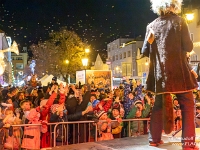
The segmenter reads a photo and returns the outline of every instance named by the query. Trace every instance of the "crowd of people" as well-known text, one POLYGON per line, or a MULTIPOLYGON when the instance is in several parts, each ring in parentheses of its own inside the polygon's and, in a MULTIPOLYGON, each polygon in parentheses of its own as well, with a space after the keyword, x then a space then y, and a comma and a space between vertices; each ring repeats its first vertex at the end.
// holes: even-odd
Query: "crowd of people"
MULTIPOLYGON (((1 89, 1 108, 0 115, 1 119, 0 124, 0 133, 1 147, 8 149, 18 149, 22 148, 27 149, 38 149, 48 147, 50 147, 50 130, 48 124, 49 123, 92 120, 96 122, 89 126, 81 125, 78 126, 68 125, 68 127, 59 124, 56 129, 56 145, 69 143, 69 144, 85 142, 91 141, 96 135, 98 141, 107 140, 130 136, 136 136, 147 133, 148 123, 147 121, 140 121, 122 122, 122 119, 146 118, 150 117, 152 108, 154 104, 155 98, 153 94, 146 91, 140 80, 133 81, 131 80, 127 80, 117 88, 112 90, 100 88, 93 85, 73 85, 73 84, 64 86, 62 83, 58 85, 56 77, 52 78, 51 84, 50 82, 48 86, 39 86, 34 75, 31 80, 25 87, 13 87, 9 86, 1 89), (39 126, 27 126, 23 127, 11 125, 19 125, 22 124, 42 124, 39 126), (97 126, 98 136, 94 131, 97 126), (63 133, 69 134, 67 136, 63 133)), ((181 115, 179 105, 175 95, 172 95, 174 103, 175 130, 181 128, 181 115)), ((198 94, 197 90, 194 94, 194 99, 198 102, 199 100, 198 94)))

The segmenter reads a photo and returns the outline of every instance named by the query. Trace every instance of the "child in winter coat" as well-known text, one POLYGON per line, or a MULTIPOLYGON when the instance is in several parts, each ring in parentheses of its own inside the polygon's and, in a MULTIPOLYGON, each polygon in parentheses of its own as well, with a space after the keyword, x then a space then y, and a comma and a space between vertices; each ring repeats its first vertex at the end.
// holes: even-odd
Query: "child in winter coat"
POLYGON ((90 98, 90 102, 93 108, 97 107, 95 106, 101 101, 98 100, 96 95, 95 94, 91 94, 90 98))
POLYGON ((98 141, 109 140, 113 139, 113 137, 111 127, 111 119, 109 118, 108 117, 106 112, 104 111, 100 111, 96 113, 96 117, 99 119, 98 125, 97 123, 98 127, 98 133, 99 131, 98 136, 99 134, 98 138, 98 141))
MULTIPOLYGON (((23 148, 33 150, 31 149, 37 150, 35 149, 40 149, 40 137, 41 127, 39 125, 37 126, 28 126, 24 127, 24 134, 22 142, 22 146, 21 147, 23 148)), ((40 124, 42 123, 39 121, 40 115, 40 113, 35 110, 37 109, 31 109, 30 111, 26 112, 25 121, 26 124, 40 124)))
POLYGON ((22 145, 21 147, 27 149, 33 150, 40 149, 40 132, 44 132, 43 133, 47 132, 47 126, 41 122, 40 118, 40 114, 35 108, 31 108, 31 104, 30 101, 26 100, 22 102, 21 103, 21 107, 23 110, 23 114, 24 114, 22 118, 23 118, 24 125, 25 124, 39 124, 34 126, 28 126, 24 127, 24 132, 23 136, 22 145), (39 125, 40 124, 42 124, 42 126, 39 125))
MULTIPOLYGON (((148 102, 144 105, 142 101, 140 100, 135 101, 135 102, 131 110, 127 116, 126 118, 128 119, 137 118, 145 118, 149 115, 151 107, 150 104, 150 99, 147 94, 145 97, 147 101, 148 102)), ((144 125, 143 121, 132 121, 131 124, 131 131, 128 132, 131 132, 131 135, 136 136, 140 133, 141 134, 145 133, 144 132, 144 125), (137 128, 140 127, 139 129, 137 128)))
POLYGON ((2 118, 0 121, 0 150, 3 150, 4 148, 4 143, 6 142, 5 138, 6 140, 6 132, 5 127, 9 128, 8 129, 8 136, 12 136, 13 135, 13 131, 11 127, 10 129, 10 124, 7 123, 9 122, 11 121, 9 121, 12 116, 13 118, 13 115, 11 114, 9 114, 5 116, 3 120, 2 118))
POLYGON ((110 119, 114 120, 118 120, 116 121, 119 122, 119 125, 115 127, 112 128, 112 133, 114 137, 115 138, 119 138, 121 137, 121 133, 123 125, 122 120, 122 116, 119 114, 121 114, 120 112, 122 108, 120 108, 120 104, 119 103, 115 103, 112 108, 111 115, 110 114, 110 119))
POLYGON ((21 140, 21 128, 19 127, 11 127, 11 125, 17 125, 21 124, 21 118, 20 120, 19 115, 16 111, 17 116, 14 116, 13 111, 9 109, 8 108, 5 112, 6 117, 7 116, 10 116, 6 122, 5 120, 5 124, 4 127, 8 129, 8 134, 6 136, 6 141, 4 145, 4 148, 8 149, 12 149, 17 150, 20 148, 21 140), (9 133, 11 132, 12 134, 9 133), (10 131, 11 130, 13 131, 10 131))

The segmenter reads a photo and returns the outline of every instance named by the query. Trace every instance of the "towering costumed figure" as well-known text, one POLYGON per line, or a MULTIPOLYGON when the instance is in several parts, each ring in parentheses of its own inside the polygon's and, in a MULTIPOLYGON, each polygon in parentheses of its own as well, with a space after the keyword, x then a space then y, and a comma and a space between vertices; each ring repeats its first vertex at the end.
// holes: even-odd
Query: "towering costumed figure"
POLYGON ((152 10, 159 16, 155 20, 148 24, 146 30, 146 34, 142 49, 142 53, 144 57, 149 57, 150 61, 148 77, 146 83, 147 85, 146 90, 155 93, 155 102, 152 111, 150 124, 149 141, 150 146, 157 146, 163 143, 161 139, 163 129, 166 134, 170 134, 173 130, 174 126, 173 108, 173 103, 172 98, 170 94, 175 94, 179 102, 182 116, 182 130, 181 145, 183 150, 195 150, 200 149, 196 146, 195 139, 195 105, 193 95, 193 90, 198 87, 197 81, 188 62, 186 53, 193 51, 193 43, 191 39, 186 20, 177 14, 181 12, 182 0, 150 0, 152 10))

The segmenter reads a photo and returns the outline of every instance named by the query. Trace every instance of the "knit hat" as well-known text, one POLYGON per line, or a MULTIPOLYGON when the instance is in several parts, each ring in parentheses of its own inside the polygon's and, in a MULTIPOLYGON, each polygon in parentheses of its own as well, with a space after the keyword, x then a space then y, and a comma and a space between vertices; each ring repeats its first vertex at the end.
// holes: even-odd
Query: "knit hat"
POLYGON ((10 88, 10 92, 12 92, 17 89, 15 87, 11 87, 13 88, 10 88))
POLYGON ((175 94, 171 94, 171 96, 173 100, 178 98, 176 96, 175 94))
POLYGON ((107 94, 111 92, 110 89, 105 89, 105 93, 107 93, 107 94))
POLYGON ((92 88, 91 91, 91 93, 96 92, 96 89, 92 88))
POLYGON ((94 115, 99 119, 105 112, 106 114, 106 112, 102 110, 103 111, 99 111, 94 115))
POLYGON ((112 110, 116 109, 117 110, 120 112, 120 107, 119 103, 115 103, 112 108, 112 110))
POLYGON ((134 105, 140 104, 143 105, 142 101, 140 100, 136 100, 134 103, 134 105))

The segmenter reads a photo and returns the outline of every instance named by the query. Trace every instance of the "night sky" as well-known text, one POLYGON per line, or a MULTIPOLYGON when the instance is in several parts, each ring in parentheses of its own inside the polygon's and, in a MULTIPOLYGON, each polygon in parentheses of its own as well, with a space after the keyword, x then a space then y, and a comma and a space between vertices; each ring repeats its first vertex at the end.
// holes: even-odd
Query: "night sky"
POLYGON ((60 27, 67 26, 68 29, 76 32, 82 39, 84 41, 89 43, 95 53, 106 53, 106 47, 108 43, 120 37, 125 38, 134 38, 140 35, 144 37, 145 32, 147 24, 157 17, 150 9, 150 4, 149 0, 0 0, 1 5, 0 12, 0 29, 2 30, 22 47, 24 46, 28 46, 39 41, 43 41, 47 39, 50 32, 54 31, 58 31, 60 27))

